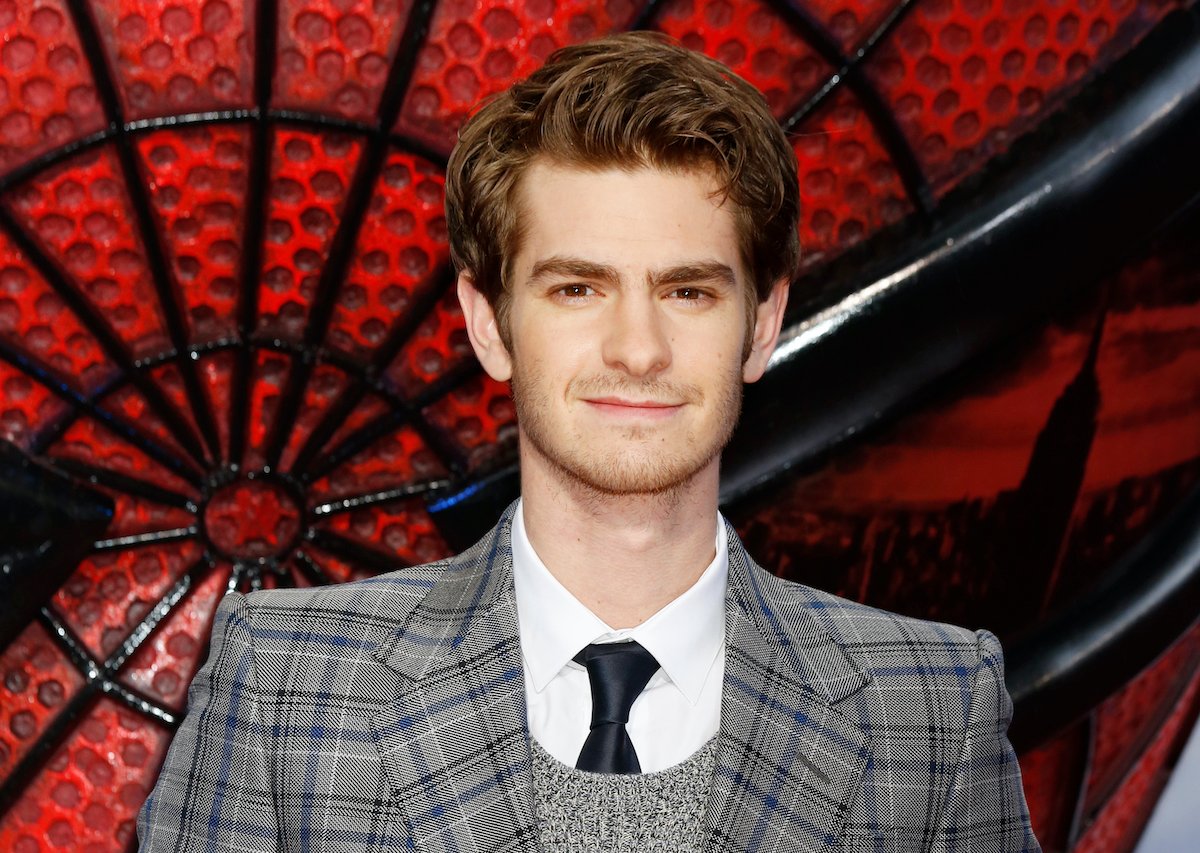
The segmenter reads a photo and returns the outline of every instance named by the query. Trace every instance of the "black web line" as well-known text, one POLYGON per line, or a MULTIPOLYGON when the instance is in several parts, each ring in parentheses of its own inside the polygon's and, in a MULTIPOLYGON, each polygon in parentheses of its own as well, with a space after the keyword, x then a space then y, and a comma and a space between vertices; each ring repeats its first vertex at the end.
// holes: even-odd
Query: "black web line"
MULTIPOLYGON (((378 395, 388 404, 388 410, 347 436, 332 452, 309 464, 309 470, 286 472, 304 486, 325 475, 363 449, 401 425, 410 425, 428 449, 432 451, 442 466, 450 470, 464 470, 465 464, 461 452, 419 414, 420 409, 457 387, 477 373, 479 368, 474 359, 468 364, 461 364, 451 368, 412 401, 407 400, 388 387, 378 373, 366 375, 362 364, 337 351, 317 348, 321 363, 338 370, 348 377, 342 392, 357 385, 378 395), (364 445, 350 440, 371 425, 377 430, 364 445)), ((299 358, 300 345, 275 341, 255 343, 258 348, 293 355, 293 366, 299 358)), ((334 435, 341 423, 333 423, 334 435)), ((342 400, 339 394, 333 405, 342 400)))
MULTIPOLYGON (((5 193, 31 178, 80 154, 101 146, 122 134, 136 137, 161 130, 171 130, 222 124, 242 124, 261 121, 264 110, 238 108, 151 117, 126 121, 122 127, 110 126, 46 151, 0 176, 0 195, 5 193)), ((325 114, 289 109, 271 109, 264 111, 267 123, 318 131, 334 131, 357 137, 364 137, 376 132, 375 126, 325 114)), ((428 160, 445 171, 446 155, 412 136, 394 132, 389 135, 390 144, 428 160)))
POLYGON ((293 560, 300 574, 304 576, 309 582, 316 586, 330 585, 336 581, 309 555, 298 549, 293 553, 293 560))
POLYGON ((156 629, 178 611, 180 603, 203 581, 213 567, 215 563, 206 551, 171 586, 159 599, 143 619, 132 630, 103 664, 104 672, 115 675, 136 652, 150 637, 156 629))
POLYGON ((157 628, 169 620, 212 570, 216 564, 206 551, 170 587, 136 626, 129 632, 115 651, 102 663, 94 658, 84 642, 50 606, 42 607, 39 620, 85 679, 84 691, 99 691, 114 696, 130 708, 172 728, 179 723, 174 712, 135 689, 119 683, 115 678, 136 652, 154 633, 157 628))
MULTIPOLYGON (((378 376, 363 375, 365 368, 363 363, 336 349, 320 348, 320 361, 336 368, 351 377, 351 381, 361 381, 367 384, 371 392, 383 398, 391 405, 402 408, 408 405, 409 401, 394 390, 378 376)), ((298 358, 304 349, 300 344, 272 338, 257 338, 249 342, 251 346, 261 350, 275 352, 298 358)))
POLYGON ((360 543, 341 534, 317 528, 310 528, 305 534, 305 541, 315 547, 328 552, 347 561, 353 565, 362 567, 381 573, 409 567, 411 564, 390 553, 360 543))
POLYGON ((655 25, 662 8, 665 4, 664 0, 649 0, 643 6, 636 16, 631 20, 627 27, 628 30, 633 31, 649 29, 655 25))
POLYGON ((254 112, 246 109, 227 109, 184 114, 174 114, 126 121, 123 125, 118 125, 110 119, 109 126, 45 151, 30 160, 11 169, 0 177, 0 194, 6 193, 13 188, 47 170, 59 165, 75 156, 102 146, 123 134, 133 136, 165 129, 171 129, 220 123, 241 123, 254 118, 254 112))
POLYGON ((123 535, 95 541, 92 546, 91 554, 109 551, 127 551, 134 548, 152 546, 187 539, 193 539, 198 536, 199 530, 195 524, 185 527, 181 527, 123 535))
POLYGON ((341 217, 331 243, 309 311, 303 337, 304 350, 300 358, 292 364, 263 454, 268 467, 275 468, 292 432, 307 382, 316 364, 317 349, 324 341, 333 312, 335 299, 345 280, 376 183, 387 157, 389 132, 400 112, 435 6, 434 0, 418 0, 411 9, 380 99, 375 130, 368 137, 347 193, 341 217))
POLYGON ((97 342, 101 350, 120 372, 126 375, 183 449, 198 463, 204 460, 203 450, 187 422, 171 404, 151 377, 138 370, 136 362, 125 344, 94 306, 77 290, 68 277, 43 250, 38 242, 19 225, 6 208, 0 205, 0 226, 50 287, 97 342))
POLYGON ((455 447, 419 414, 421 409, 444 396, 474 377, 482 370, 478 361, 472 357, 447 370, 441 377, 428 385, 411 403, 393 405, 391 409, 375 417, 348 435, 338 444, 307 469, 300 478, 302 482, 308 483, 320 479, 402 425, 410 425, 431 449, 441 448, 441 461, 454 477, 465 470, 465 462, 460 461, 457 466, 445 465, 445 458, 461 458, 461 452, 455 447))
POLYGON ((880 23, 849 57, 844 54, 839 44, 811 14, 788 0, 766 0, 767 4, 823 59, 836 70, 817 91, 780 122, 786 133, 792 133, 843 84, 852 91, 894 164, 914 210, 924 219, 928 219, 936 204, 931 188, 912 147, 892 112, 864 70, 864 62, 916 6, 917 0, 899 0, 880 23))
MULTIPOLYGON (((114 434, 126 440, 147 456, 194 486, 199 487, 201 479, 198 470, 191 467, 138 428, 135 424, 122 416, 101 408, 90 398, 79 391, 51 368, 24 351, 14 347, 0 336, 0 358, 20 370, 69 404, 77 415, 86 414, 114 434)), ((66 430, 77 418, 65 419, 57 425, 66 430)))
POLYGON ((454 482, 450 478, 421 481, 399 487, 360 494, 346 496, 326 501, 313 507, 310 512, 313 519, 318 522, 324 518, 373 506, 409 501, 418 496, 426 495, 450 488, 454 482))
POLYGON ((65 655, 84 680, 84 684, 67 702, 33 744, 27 753, 14 767, 0 787, 0 814, 6 814, 52 753, 61 746, 73 729, 76 722, 89 711, 100 691, 101 666, 90 654, 81 640, 47 607, 42 607, 33 624, 41 624, 55 644, 65 655))
POLYGON ((43 171, 50 169, 80 154, 101 146, 112 138, 115 132, 110 128, 106 128, 73 140, 61 146, 49 150, 23 164, 12 169, 0 177, 0 194, 5 194, 11 189, 36 176, 43 171))
POLYGON ((173 731, 181 721, 174 711, 164 708, 142 692, 116 681, 105 680, 100 683, 104 694, 115 698, 131 710, 140 713, 173 731))
POLYGON ((267 114, 268 119, 276 123, 311 131, 330 131, 364 138, 379 134, 378 126, 373 124, 328 114, 310 112, 305 110, 284 108, 269 110, 267 114))
MULTIPOLYGON (((71 406, 63 416, 51 422, 48 428, 41 430, 31 448, 32 455, 41 456, 57 466, 64 457, 52 455, 53 446, 84 416, 89 416, 120 435, 155 461, 178 474, 193 486, 200 487, 203 477, 203 470, 188 459, 183 459, 173 454, 170 449, 142 431, 136 423, 104 407, 104 401, 131 385, 136 371, 126 374, 116 373, 88 395, 81 393, 60 377, 58 381, 66 393, 70 393, 71 406), (130 427, 135 431, 131 434, 125 433, 130 427), (120 429, 113 429, 113 423, 119 424, 120 429), (168 454, 170 461, 161 455, 168 454)), ((23 359, 30 358, 25 352, 13 349, 13 353, 23 359)), ((168 354, 159 356, 165 364, 175 356, 168 354)), ((54 371, 48 367, 43 369, 53 376, 54 371)), ((39 380, 47 387, 51 387, 46 380, 39 380)), ((77 464, 86 464, 75 460, 71 461, 77 464)))
MULTIPOLYGON (((35 378, 46 387, 54 391, 53 384, 61 385, 64 392, 70 394, 72 404, 60 416, 47 418, 32 440, 29 451, 31 455, 41 455, 86 413, 78 409, 75 400, 84 400, 97 406, 107 397, 124 389, 129 383, 129 376, 113 369, 87 393, 78 388, 59 372, 30 354, 22 348, 14 344, 9 349, 11 364, 18 360, 27 362, 29 366, 20 368, 35 378)), ((188 460, 179 460, 179 464, 185 466, 195 464, 188 460)), ((101 417, 112 418, 111 413, 100 410, 101 417)), ((53 392, 62 396, 58 390, 53 392)))
POLYGON ((14 766, 0 786, 0 816, 4 815, 12 808, 52 754, 62 745, 73 730, 77 721, 87 713, 101 691, 99 685, 92 681, 85 681, 84 685, 70 698, 22 758, 14 766))
MULTIPOLYGON (((116 132, 113 141, 137 229, 170 341, 179 357, 176 364, 182 378, 186 397, 202 438, 213 458, 220 458, 220 445, 215 420, 194 363, 182 357, 187 348, 188 332, 184 314, 184 299, 168 263, 137 152, 132 138, 123 132, 116 132)), ((124 129, 123 110, 101 41, 85 0, 67 0, 67 6, 91 70, 97 93, 110 126, 124 129)))
MULTIPOLYGON (((255 25, 255 101, 259 115, 253 126, 247 192, 247 203, 244 213, 241 261, 236 321, 238 334, 242 341, 250 341, 258 321, 261 269, 270 172, 273 128, 265 118, 270 104, 275 67, 278 6, 276 0, 259 0, 255 25)), ((254 371, 255 351, 249 346, 238 347, 234 360, 229 415, 229 463, 239 467, 243 464, 249 428, 250 381, 254 371)))
POLYGON ((234 563, 233 568, 226 583, 226 594, 236 591, 241 584, 245 574, 245 567, 240 563, 234 563))
POLYGON ((83 480, 126 495, 183 510, 195 514, 198 510, 196 503, 184 495, 154 483, 93 465, 70 457, 46 456, 45 459, 55 467, 83 480))
POLYGON ((449 264, 444 264, 424 286, 418 285, 419 293, 410 308, 394 321, 384 341, 373 351, 365 369, 352 384, 341 392, 311 432, 292 462, 292 470, 303 477, 315 454, 327 443, 354 408, 368 392, 371 382, 378 379, 445 295, 454 280, 449 264))
POLYGON ((402 133, 392 133, 389 137, 389 143, 391 147, 425 160, 437 167, 438 171, 444 175, 447 169, 448 157, 444 152, 439 151, 416 138, 402 133))

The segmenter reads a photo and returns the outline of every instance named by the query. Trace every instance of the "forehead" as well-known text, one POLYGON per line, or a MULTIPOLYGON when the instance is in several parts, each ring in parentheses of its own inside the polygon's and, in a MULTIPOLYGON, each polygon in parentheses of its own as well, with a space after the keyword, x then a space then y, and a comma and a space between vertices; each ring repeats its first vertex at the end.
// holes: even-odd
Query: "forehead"
POLYGON ((637 271, 705 260, 725 263, 735 269, 741 269, 733 205, 721 197, 715 177, 709 170, 671 170, 648 167, 590 169, 536 160, 520 179, 516 193, 521 234, 513 266, 518 274, 527 274, 538 261, 553 256, 569 256, 637 271))

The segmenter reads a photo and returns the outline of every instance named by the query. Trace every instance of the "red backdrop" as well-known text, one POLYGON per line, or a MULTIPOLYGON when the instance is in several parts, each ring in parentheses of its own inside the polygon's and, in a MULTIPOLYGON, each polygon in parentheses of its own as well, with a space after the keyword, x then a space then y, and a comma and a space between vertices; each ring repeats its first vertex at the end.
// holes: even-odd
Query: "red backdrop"
MULTIPOLYGON (((186 688, 206 650, 211 613, 225 589, 336 582, 449 552, 423 496, 468 483, 513 457, 514 413, 506 389, 478 372, 451 289, 442 201, 444 159, 471 105, 536 67, 553 48, 628 26, 658 29, 720 59, 760 88, 791 136, 801 165, 803 270, 799 294, 829 289, 848 259, 879 257, 938 220, 945 198, 963 198, 1022 139, 1065 110, 1183 2, 1172 0, 905 0, 509 2, 374 0, 0 0, 0 436, 113 500, 113 522, 0 659, 0 849, 120 850, 133 844, 133 822, 185 706, 186 688)), ((1132 248, 1126 263, 880 429, 729 509, 753 553, 779 573, 902 612, 991 627, 1007 640, 1038 624, 1099 577, 1200 479, 1200 248, 1170 232, 1148 246, 1132 248), (1032 450, 1069 382, 1086 373, 1102 394, 1069 527, 1052 573, 1024 590, 1020 606, 995 593, 1010 568, 982 545, 1030 470, 1032 450)), ((1099 708, 1021 758, 1036 829, 1048 850, 1129 851, 1196 716, 1200 633, 1193 629, 1099 708)))

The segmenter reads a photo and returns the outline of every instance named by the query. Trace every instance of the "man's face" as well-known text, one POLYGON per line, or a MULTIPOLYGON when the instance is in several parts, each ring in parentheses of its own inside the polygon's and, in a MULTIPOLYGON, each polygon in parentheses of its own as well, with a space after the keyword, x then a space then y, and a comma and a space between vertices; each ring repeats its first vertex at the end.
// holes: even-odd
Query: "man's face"
MULTIPOLYGON (((754 351, 744 365, 742 356, 747 327, 744 290, 750 286, 741 263, 733 212, 714 198, 715 183, 707 172, 587 170, 538 162, 531 166, 518 187, 523 237, 521 248, 509 267, 511 353, 502 347, 479 353, 494 378, 510 378, 525 455, 604 494, 642 494, 669 491, 714 465, 736 422, 743 382, 759 378, 767 356, 754 351)), ((467 313, 477 351, 482 333, 467 313)))

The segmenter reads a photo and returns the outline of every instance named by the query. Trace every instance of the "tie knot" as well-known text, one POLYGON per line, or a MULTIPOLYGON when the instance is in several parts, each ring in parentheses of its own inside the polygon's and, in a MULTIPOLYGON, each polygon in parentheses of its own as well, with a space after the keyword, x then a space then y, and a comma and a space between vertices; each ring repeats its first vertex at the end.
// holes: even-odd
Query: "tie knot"
POLYGON ((589 644, 574 657, 575 661, 587 668, 593 701, 591 728, 607 723, 627 724, 632 705, 660 666, 652 654, 635 641, 600 644, 589 644))

